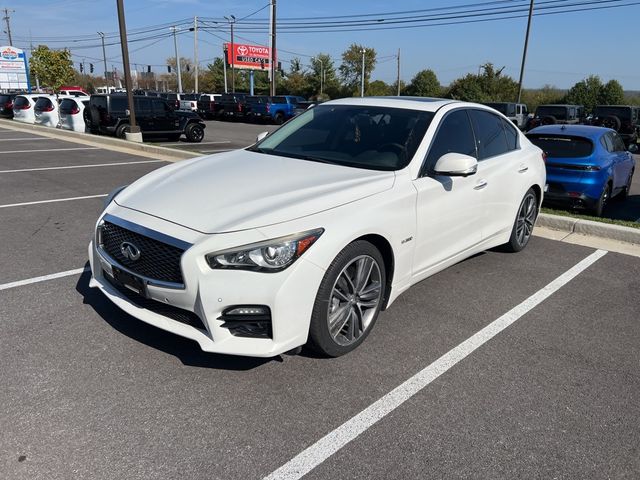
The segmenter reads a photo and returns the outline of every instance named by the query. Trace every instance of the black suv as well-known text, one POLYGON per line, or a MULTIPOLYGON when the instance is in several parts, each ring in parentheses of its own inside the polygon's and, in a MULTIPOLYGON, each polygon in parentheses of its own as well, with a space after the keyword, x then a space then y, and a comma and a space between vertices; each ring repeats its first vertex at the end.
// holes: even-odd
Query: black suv
POLYGON ((534 118, 529 120, 526 131, 541 125, 566 124, 583 124, 585 119, 584 107, 581 105, 556 104, 538 106, 536 110, 534 118))
POLYGON ((18 94, 14 93, 2 94, 0 92, 0 117, 9 118, 13 118, 13 102, 18 94))
POLYGON ((627 146, 632 143, 636 143, 640 132, 640 107, 624 105, 597 105, 594 114, 592 121, 592 125, 610 128, 618 132, 627 146))
MULTIPOLYGON (((189 142, 201 142, 204 136, 205 124, 198 115, 192 112, 177 111, 165 100, 161 98, 135 95, 134 100, 136 115, 136 122, 139 126, 144 136, 155 136, 167 138, 176 141, 184 133, 189 142)), ((99 94, 91 96, 90 102, 89 113, 85 116, 85 120, 89 125, 90 130, 94 133, 98 132, 124 138, 129 126, 129 116, 127 95, 122 94, 99 94)))

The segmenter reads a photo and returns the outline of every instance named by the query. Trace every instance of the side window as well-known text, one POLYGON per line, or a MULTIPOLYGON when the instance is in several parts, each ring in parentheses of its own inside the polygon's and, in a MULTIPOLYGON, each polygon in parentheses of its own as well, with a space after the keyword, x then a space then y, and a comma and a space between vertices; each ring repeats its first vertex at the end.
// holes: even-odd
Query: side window
POLYGON ((158 100, 154 99, 152 101, 152 110, 155 115, 164 115, 165 113, 165 108, 166 104, 163 100, 157 99, 158 100))
POLYGON ((502 119, 504 131, 505 131, 507 143, 508 150, 510 151, 518 149, 518 134, 516 130, 511 123, 503 119, 502 119))
POLYGON ((626 151, 625 146, 623 141, 619 134, 615 133, 612 133, 613 141, 614 151, 621 152, 626 151))
POLYGON ((478 160, 483 160, 498 155, 504 154, 510 150, 507 145, 507 139, 504 130, 501 118, 489 112, 480 110, 470 110, 470 114, 477 143, 478 151, 478 160))
POLYGON ((613 152, 614 150, 613 143, 610 137, 610 133, 607 133, 601 137, 601 142, 605 148, 608 152, 613 152))
POLYGON ((448 153, 460 153, 476 157, 475 141, 472 128, 466 110, 460 109, 447 114, 442 121, 431 144, 426 160, 426 165, 427 171, 431 171, 440 157, 448 153))
POLYGON ((569 108, 569 119, 571 119, 571 120, 576 118, 576 111, 574 107, 570 107, 572 108, 569 108))

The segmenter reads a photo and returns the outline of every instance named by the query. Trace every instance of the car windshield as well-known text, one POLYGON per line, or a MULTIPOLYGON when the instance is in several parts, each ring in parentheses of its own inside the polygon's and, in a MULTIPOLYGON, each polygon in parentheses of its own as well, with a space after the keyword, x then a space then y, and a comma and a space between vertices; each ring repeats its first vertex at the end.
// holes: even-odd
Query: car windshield
POLYGON ((330 105, 313 108, 306 111, 248 150, 261 153, 374 170, 397 170, 406 166, 414 155, 434 115, 432 112, 406 109, 372 106, 330 105))
POLYGON ((548 116, 552 116, 558 119, 567 120, 567 110, 565 107, 547 106, 541 106, 536 111, 536 116, 540 117, 540 118, 548 116))
POLYGON ((583 137, 547 135, 540 134, 538 135, 528 135, 529 140, 545 152, 549 157, 562 158, 578 158, 590 156, 593 151, 593 143, 588 139, 583 137))
POLYGON ((612 106, 610 107, 596 107, 595 112, 595 116, 599 117, 616 116, 622 119, 626 119, 627 120, 631 119, 631 107, 618 107, 612 106))

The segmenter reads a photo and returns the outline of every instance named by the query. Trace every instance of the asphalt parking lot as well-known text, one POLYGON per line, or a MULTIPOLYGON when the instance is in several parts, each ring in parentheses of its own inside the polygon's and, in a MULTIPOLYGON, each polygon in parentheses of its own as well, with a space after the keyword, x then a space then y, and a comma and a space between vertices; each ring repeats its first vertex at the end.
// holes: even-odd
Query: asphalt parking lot
POLYGON ((368 340, 354 352, 338 359, 320 359, 306 353, 267 360, 205 354, 194 343, 142 323, 119 310, 96 291, 88 288, 87 246, 106 193, 166 164, 151 159, 0 128, 0 385, 0 478, 5 479, 298 479, 515 478, 640 479, 640 303, 640 258, 537 238, 519 255, 487 251, 429 278, 402 295, 382 316, 368 340))

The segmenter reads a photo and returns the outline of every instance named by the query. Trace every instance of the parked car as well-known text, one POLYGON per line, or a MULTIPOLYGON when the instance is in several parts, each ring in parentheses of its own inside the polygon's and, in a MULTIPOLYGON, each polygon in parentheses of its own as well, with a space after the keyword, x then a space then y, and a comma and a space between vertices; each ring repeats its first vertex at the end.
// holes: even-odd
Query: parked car
POLYGON ((208 119, 212 119, 216 117, 216 108, 221 97, 221 94, 201 94, 197 102, 197 111, 199 115, 203 118, 208 119))
POLYGON ((524 130, 529 119, 529 112, 526 104, 521 104, 513 102, 491 102, 483 104, 495 109, 507 117, 517 126, 522 130, 524 130))
POLYGON ((200 94, 195 93, 191 94, 181 94, 181 97, 179 109, 181 110, 188 111, 197 112, 198 106, 197 102, 200 94))
MULTIPOLYGON (((375 326, 377 315, 412 285, 441 270, 479 252, 502 244, 509 251, 523 250, 530 239, 546 180, 542 153, 506 117, 484 106, 448 100, 368 97, 336 100, 312 108, 246 149, 192 159, 159 169, 108 196, 89 248, 92 277, 89 286, 98 288, 116 305, 138 319, 195 341, 204 351, 269 358, 306 344, 326 356, 340 356, 359 346, 375 326)), ((482 295, 481 289, 463 295, 482 295)), ((427 303, 422 311, 429 316, 427 303)))
MULTIPOLYGON (((136 121, 140 128, 143 136, 155 136, 177 140, 184 133, 189 142, 201 142, 204 137, 205 124, 198 115, 192 112, 176 111, 168 101, 158 97, 134 96, 134 104, 136 116, 136 121)), ((129 113, 127 96, 120 94, 101 95, 92 95, 90 99, 90 129, 94 132, 98 132, 124 138, 129 128, 129 113)))
POLYGON ((13 104, 14 100, 17 95, 16 93, 8 93, 4 94, 0 93, 0 117, 7 118, 13 118, 13 104))
POLYGON ((626 105, 598 105, 595 109, 593 118, 591 124, 597 126, 602 126, 613 129, 619 133, 626 145, 637 142, 640 131, 640 107, 626 105))
POLYGON ((58 96, 75 96, 82 97, 91 95, 86 90, 79 86, 61 86, 58 92, 58 96))
POLYGON ((565 124, 572 125, 584 123, 585 117, 584 107, 581 105, 561 105, 552 104, 550 105, 542 105, 537 108, 534 117, 530 119, 526 129, 529 130, 538 126, 545 125, 565 124))
POLYGON ((181 94, 177 93, 169 92, 162 92, 158 95, 162 98, 168 101, 172 106, 176 110, 180 108, 180 106, 181 94))
POLYGON ((44 95, 39 95, 39 96, 34 106, 34 114, 35 118, 34 123, 40 125, 55 128, 57 127, 60 121, 59 112, 59 101, 56 95, 44 95))
MULTIPOLYGON (((548 190, 545 194, 545 203, 556 204, 585 210, 597 216, 601 216, 605 207, 611 198, 616 197, 622 200, 627 198, 635 169, 635 161, 631 152, 627 151, 620 135, 609 128, 577 125, 553 125, 539 127, 528 132, 527 136, 531 142, 543 150, 547 154, 546 162, 548 190)), ((635 144, 631 149, 637 151, 635 144)))
POLYGON ((271 102, 270 117, 274 123, 278 125, 295 116, 297 107, 300 102, 307 102, 303 97, 285 95, 283 96, 279 96, 271 97, 271 102))
POLYGON ((85 121, 85 109, 89 106, 90 96, 85 96, 83 97, 63 98, 60 103, 59 107, 60 119, 60 128, 79 132, 83 132, 87 131, 87 125, 85 121))
POLYGON ((13 104, 13 120, 24 123, 33 124, 35 120, 34 106, 38 98, 41 94, 22 94, 15 97, 13 104))
MULTIPOLYGON (((151 90, 139 89, 135 89, 137 90, 133 90, 133 94, 136 95, 148 96, 153 97, 158 97, 160 96, 160 92, 155 91, 151 90)), ((100 93, 107 93, 105 92, 97 92, 100 93)))
POLYGON ((224 119, 242 119, 245 115, 245 100, 248 95, 245 93, 230 93, 226 94, 222 94, 219 101, 219 105, 217 107, 217 117, 224 119))
POLYGON ((257 95, 255 96, 247 96, 245 99, 245 116, 251 121, 265 121, 271 118, 270 114, 271 104, 271 97, 264 95, 257 95))
POLYGON ((323 103, 322 102, 306 100, 304 101, 298 101, 294 110, 294 115, 298 115, 302 113, 308 109, 313 107, 319 103, 323 103))

